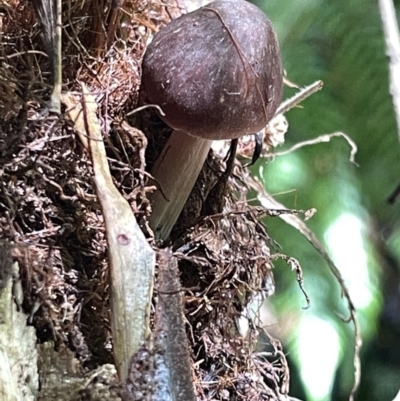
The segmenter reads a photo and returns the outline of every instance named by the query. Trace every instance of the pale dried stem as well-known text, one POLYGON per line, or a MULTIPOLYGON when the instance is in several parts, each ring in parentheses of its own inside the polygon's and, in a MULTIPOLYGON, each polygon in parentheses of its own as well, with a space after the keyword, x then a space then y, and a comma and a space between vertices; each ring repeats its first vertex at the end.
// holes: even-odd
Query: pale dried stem
POLYGON ((62 0, 56 0, 56 23, 54 35, 54 64, 53 69, 54 81, 52 93, 51 95, 50 110, 59 114, 61 113, 61 97, 62 75, 62 0))
POLYGON ((155 261, 155 253, 148 243, 136 220, 131 207, 114 185, 107 159, 105 147, 102 137, 100 124, 96 114, 97 110, 97 104, 93 96, 82 82, 82 98, 76 97, 69 93, 63 94, 62 98, 68 109, 67 113, 84 145, 90 153, 92 161, 96 191, 102 210, 105 223, 110 273, 110 303, 111 309, 110 320, 113 337, 113 348, 115 363, 119 377, 122 382, 126 380, 131 358, 142 346, 150 333, 150 313, 153 285, 155 261))

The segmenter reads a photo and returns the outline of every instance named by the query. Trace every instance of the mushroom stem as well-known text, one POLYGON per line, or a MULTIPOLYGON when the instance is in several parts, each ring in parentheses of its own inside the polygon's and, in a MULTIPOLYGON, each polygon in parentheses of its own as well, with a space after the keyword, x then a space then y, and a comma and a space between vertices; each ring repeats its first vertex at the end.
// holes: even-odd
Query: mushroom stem
POLYGON ((181 131, 174 131, 171 135, 151 171, 151 173, 161 188, 150 196, 150 200, 152 204, 152 213, 149 220, 149 223, 157 239, 166 240, 175 224, 193 188, 202 168, 211 146, 212 140, 205 139, 191 136, 181 131))

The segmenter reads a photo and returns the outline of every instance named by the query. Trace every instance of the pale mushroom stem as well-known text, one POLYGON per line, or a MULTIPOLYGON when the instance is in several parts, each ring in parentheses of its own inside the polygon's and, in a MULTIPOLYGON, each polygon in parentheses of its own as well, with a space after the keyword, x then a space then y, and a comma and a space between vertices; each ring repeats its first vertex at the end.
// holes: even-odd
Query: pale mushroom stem
POLYGON ((151 171, 153 177, 161 188, 155 192, 149 197, 152 205, 152 213, 149 220, 150 227, 154 232, 156 238, 162 240, 166 240, 169 236, 193 188, 209 152, 213 140, 205 139, 191 136, 181 131, 174 131, 166 144, 151 171))

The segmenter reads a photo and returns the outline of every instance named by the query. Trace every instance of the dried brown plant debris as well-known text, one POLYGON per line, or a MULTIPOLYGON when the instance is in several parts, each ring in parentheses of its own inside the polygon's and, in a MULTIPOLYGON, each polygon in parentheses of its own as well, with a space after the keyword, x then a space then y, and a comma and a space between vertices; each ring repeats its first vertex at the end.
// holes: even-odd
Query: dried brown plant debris
POLYGON ((276 399, 287 394, 288 382, 288 371, 285 358, 280 348, 279 342, 270 341, 268 359, 266 353, 257 355, 255 351, 258 335, 259 322, 257 316, 251 315, 248 305, 257 298, 270 295, 274 288, 269 244, 273 243, 260 220, 260 210, 237 200, 246 196, 247 189, 239 178, 247 173, 237 164, 235 170, 235 179, 230 182, 231 190, 223 212, 203 218, 188 235, 184 244, 175 252, 180 260, 182 286, 187 289, 185 296, 185 314, 188 321, 188 335, 192 348, 197 379, 196 384, 199 399, 230 399, 247 400, 276 399), (250 327, 245 334, 240 329, 240 319, 247 319, 250 327))
MULTIPOLYGON (((93 171, 89 156, 77 138, 71 124, 60 116, 48 114, 47 105, 51 90, 49 58, 42 40, 40 26, 30 2, 14 0, 0 6, 1 39, 0 48, 0 239, 12 241, 12 257, 19 261, 24 287, 24 309, 31 314, 31 322, 35 325, 40 341, 52 340, 68 344, 82 361, 90 365, 112 361, 109 311, 107 246, 103 219, 92 181, 93 171)), ((140 132, 124 124, 121 117, 133 108, 137 100, 140 77, 140 64, 147 36, 171 19, 164 5, 158 2, 126 2, 120 12, 124 20, 124 36, 119 28, 111 44, 100 51, 91 38, 104 35, 107 22, 108 2, 86 1, 73 1, 63 3, 63 90, 79 90, 78 79, 84 79, 96 94, 96 100, 100 106, 99 116, 103 131, 107 134, 106 149, 114 182, 139 217, 149 213, 145 184, 144 155, 147 140, 140 132)))

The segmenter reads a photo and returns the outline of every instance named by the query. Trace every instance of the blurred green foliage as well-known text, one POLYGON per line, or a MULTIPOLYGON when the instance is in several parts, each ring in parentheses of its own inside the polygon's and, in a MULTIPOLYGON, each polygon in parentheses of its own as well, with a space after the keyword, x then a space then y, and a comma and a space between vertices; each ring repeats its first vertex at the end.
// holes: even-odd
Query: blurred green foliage
MULTIPOLYGON (((320 79, 324 81, 324 89, 303 102, 302 106, 287 113, 289 124, 284 150, 294 144, 323 134, 341 131, 349 135, 357 144, 356 166, 349 161, 350 148, 343 138, 335 138, 330 142, 303 148, 290 155, 279 157, 272 162, 260 161, 253 170, 263 180, 268 191, 289 208, 309 209, 314 206, 319 212, 307 223, 322 242, 332 224, 346 212, 356 216, 365 227, 359 232, 363 240, 362 249, 354 249, 354 253, 365 252, 367 257, 371 298, 370 303, 360 309, 360 319, 364 336, 363 362, 365 374, 362 384, 366 386, 366 377, 373 392, 362 388, 358 400, 392 400, 400 387, 400 380, 393 379, 399 372, 400 362, 389 367, 381 363, 370 349, 383 340, 376 337, 382 326, 382 320, 379 316, 387 272, 392 267, 396 281, 400 273, 397 265, 400 260, 400 201, 390 206, 386 199, 400 182, 400 147, 389 89, 388 74, 388 62, 377 1, 368 0, 258 0, 257 5, 265 11, 275 26, 281 46, 284 67, 289 79, 302 87, 320 79), (374 375, 370 374, 369 366, 374 366, 374 375), (382 375, 386 377, 384 386, 382 375)), ((342 358, 331 400, 345 400, 352 385, 352 327, 341 322, 337 314, 346 315, 345 303, 342 299, 339 287, 328 270, 324 261, 302 236, 277 218, 268 218, 267 225, 271 235, 281 246, 283 252, 297 258, 303 267, 306 287, 313 303, 309 311, 300 309, 305 303, 294 276, 283 263, 277 262, 275 272, 277 288, 273 302, 282 319, 295 313, 299 316, 314 315, 332 322, 339 334, 342 358)), ((296 324, 287 339, 289 350, 294 351, 292 339, 296 337, 296 324)), ((285 98, 295 94, 295 89, 285 88, 285 98)), ((399 341, 393 340, 395 346, 400 349, 399 341)), ((299 388, 299 383, 293 383, 293 388, 299 388)))

